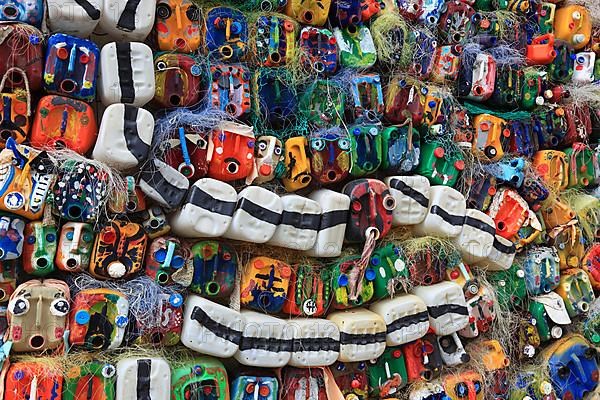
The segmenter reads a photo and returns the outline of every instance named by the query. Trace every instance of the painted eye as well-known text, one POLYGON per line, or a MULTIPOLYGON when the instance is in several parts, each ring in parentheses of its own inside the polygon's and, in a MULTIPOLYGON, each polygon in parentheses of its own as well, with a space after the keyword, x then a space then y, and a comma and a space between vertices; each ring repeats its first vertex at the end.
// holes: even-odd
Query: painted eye
POLYGON ((50 233, 49 232, 46 236, 46 240, 51 243, 53 243, 54 242, 56 238, 54 234, 50 233))
POLYGON ((186 12, 186 15, 190 21, 198 21, 199 19, 199 11, 197 7, 198 6, 193 5, 189 7, 186 12))
POLYGON ((8 307, 8 311, 14 315, 14 316, 18 316, 23 315, 29 311, 30 305, 29 301, 26 299, 22 297, 15 299, 9 303, 8 307))
POLYGON ((15 115, 14 121, 15 125, 21 127, 25 126, 27 122, 27 118, 23 115, 17 115, 16 117, 15 115))
POLYGON ((86 64, 89 62, 89 56, 86 54, 82 54, 79 59, 80 63, 85 65, 86 64))
POLYGON ((258 147, 259 151, 263 151, 267 150, 268 145, 267 144, 265 141, 259 141, 258 143, 258 147))
POLYGON ((66 233, 65 236, 67 240, 72 241, 74 236, 74 232, 72 231, 70 231, 66 233))
POLYGON ((93 235, 90 233, 84 233, 82 236, 84 242, 91 242, 93 239, 93 235))
POLYGON ((477 394, 480 393, 481 389, 482 385, 481 387, 481 382, 477 381, 475 381, 473 382, 475 390, 475 391, 477 394))
POLYGON ((366 366, 366 363, 364 362, 359 362, 357 369, 360 370, 364 370, 366 366))
POLYGON ((66 299, 62 298, 61 299, 57 299, 53 300, 50 307, 50 311, 52 315, 60 317, 64 316, 69 312, 70 308, 69 302, 66 299))
POLYGON ((571 373, 569 367, 562 365, 557 371, 558 376, 563 379, 567 379, 571 373))
POLYGON ((166 69, 167 68, 167 64, 163 61, 160 61, 156 63, 156 68, 158 71, 162 71, 166 69))
POLYGON ((336 368, 338 371, 342 371, 345 370, 345 364, 341 362, 337 364, 336 368))
POLYGON ((322 139, 313 139, 311 143, 312 148, 316 151, 322 151, 325 147, 325 141, 322 139))
POLYGON ((464 398, 467 397, 468 393, 468 386, 463 382, 461 382, 455 385, 455 391, 456 395, 460 398, 464 398))
POLYGON ((388 194, 388 195, 385 196, 383 200, 383 205, 386 210, 391 211, 395 209, 396 205, 396 201, 394 197, 388 194))
POLYGON ((281 146, 277 146, 277 144, 274 149, 274 153, 276 156, 280 156, 282 154, 282 150, 281 146))
POLYGON ((349 139, 345 138, 340 138, 338 141, 338 146, 341 150, 346 151, 348 151, 350 148, 351 143, 349 139))
POLYGON ((197 139, 196 146, 199 149, 203 149, 201 150, 207 149, 208 145, 208 143, 206 139, 202 137, 201 137, 197 139))
POLYGON ((595 358, 597 353, 597 350, 593 348, 589 347, 591 348, 586 349, 584 353, 584 357, 589 360, 591 360, 595 358))
POLYGON ((172 13, 172 11, 169 5, 162 3, 157 5, 156 13, 158 18, 161 19, 166 19, 170 17, 172 13))

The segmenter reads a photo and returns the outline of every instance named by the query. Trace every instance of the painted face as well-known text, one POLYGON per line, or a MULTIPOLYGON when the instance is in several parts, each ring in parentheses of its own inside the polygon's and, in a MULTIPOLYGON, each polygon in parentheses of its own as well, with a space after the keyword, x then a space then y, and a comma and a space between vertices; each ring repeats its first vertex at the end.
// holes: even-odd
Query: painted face
POLYGON ((257 138, 255 149, 256 168, 258 175, 253 182, 261 184, 260 183, 268 182, 274 179, 276 174, 283 168, 283 163, 284 158, 282 142, 277 137, 264 135, 257 138))
POLYGON ((547 68, 549 77, 553 82, 564 83, 570 82, 572 78, 574 70, 574 61, 577 57, 572 46, 560 40, 555 40, 554 49, 556 53, 556 56, 552 62, 547 68))
POLYGON ((496 194, 488 211, 488 215, 494 219, 497 234, 507 239, 512 240, 517 234, 522 227, 529 225, 541 231, 541 226, 535 214, 529 210, 529 205, 519 195, 514 189, 509 189, 503 186, 496 194))
POLYGON ((598 385, 598 373, 597 350, 591 346, 581 335, 573 334, 557 342, 546 349, 544 353, 547 362, 549 374, 557 394, 562 399, 581 399, 585 398, 587 393, 591 393, 598 385))
POLYGON ((377 394, 382 398, 397 394, 399 389, 403 388, 408 383, 408 379, 403 354, 400 347, 388 347, 382 356, 370 362, 368 367, 369 375, 369 384, 371 392, 377 394))
POLYGON ((465 349, 459 337, 455 332, 450 335, 442 336, 438 336, 437 339, 439 346, 442 359, 445 365, 450 366, 456 366, 470 361, 470 355, 466 353, 465 349))
POLYGON ((589 10, 583 6, 579 5, 570 5, 565 7, 561 7, 556 10, 554 21, 554 34, 557 39, 565 41, 573 46, 577 50, 584 48, 590 40, 592 31, 592 25, 589 10))
POLYGON ((332 21, 335 26, 346 27, 350 25, 356 25, 360 23, 362 19, 361 8, 361 2, 358 0, 353 0, 345 2, 340 2, 334 1, 331 6, 330 13, 330 21, 332 21))
POLYGON ((55 255, 57 250, 58 234, 56 224, 46 225, 43 222, 38 221, 28 223, 25 227, 24 233, 25 239, 23 247, 23 268, 29 274, 37 276, 44 276, 53 271, 55 255))
POLYGON ((425 96, 428 91, 427 87, 421 85, 416 81, 409 79, 395 78, 387 88, 386 93, 386 103, 385 116, 390 122, 399 124, 404 122, 408 119, 412 120, 414 125, 420 125, 423 116, 425 96))
POLYGON ((590 303, 594 301, 595 297, 588 275, 582 269, 574 268, 561 272, 560 282, 556 291, 564 300, 569 316, 573 318, 586 313, 589 309, 590 303))
POLYGON ((383 93, 381 83, 380 76, 376 74, 367 74, 352 79, 351 86, 351 91, 354 105, 354 115, 357 122, 377 123, 382 116, 384 111, 383 93))
POLYGON ((278 400, 279 383, 277 378, 269 376, 260 376, 240 375, 232 383, 232 397, 241 400, 278 400))
POLYGON ((345 398, 354 398, 360 400, 365 400, 368 398, 369 384, 369 380, 367 374, 367 367, 366 362, 345 363, 338 360, 331 368, 335 381, 345 398))
POLYGON ((54 177, 51 173, 52 168, 50 160, 45 152, 39 152, 29 147, 15 144, 13 139, 9 138, 7 142, 11 148, 2 150, 0 156, 4 161, 0 162, 0 210, 4 210, 33 220, 42 218, 45 205, 45 200, 54 177), (24 175, 28 169, 28 175, 24 175))
POLYGON ((248 39, 248 29, 246 17, 239 11, 225 7, 216 7, 209 10, 206 17, 205 28, 205 44, 210 56, 217 59, 230 62, 239 60, 246 54, 248 39))
POLYGON ((308 68, 312 68, 316 72, 325 75, 331 75, 336 71, 338 62, 337 47, 337 40, 331 31, 323 28, 309 27, 304 27, 300 34, 300 48, 303 62, 308 68))
POLYGON ((560 280, 559 263, 559 259, 555 247, 539 247, 529 251, 523 267, 525 272, 526 282, 528 292, 532 295, 537 295, 547 293, 556 288, 560 280))
POLYGON ((59 371, 50 369, 45 363, 25 362, 16 362, 11 364, 6 373, 4 392, 5 400, 26 400, 35 397, 42 399, 46 399, 59 398, 63 390, 63 376, 59 371))
POLYGON ((421 145, 421 157, 419 165, 416 170, 417 174, 425 176, 429 179, 432 184, 437 185, 446 185, 452 187, 456 182, 460 174, 464 169, 464 160, 462 154, 458 151, 446 151, 439 142, 430 142, 421 145))
POLYGON ((518 192, 529 205, 531 209, 536 212, 542 207, 542 203, 548 198, 550 193, 546 185, 540 177, 527 175, 524 180, 524 184, 519 188, 518 192))
POLYGON ((94 112, 88 104, 78 100, 60 96, 45 96, 39 101, 31 133, 30 140, 32 146, 39 148, 49 147, 60 148, 68 148, 82 155, 90 150, 96 140, 97 126, 94 112))
POLYGON ((172 398, 176 400, 190 399, 198 393, 203 393, 205 397, 219 399, 228 397, 229 387, 227 373, 222 363, 216 359, 208 357, 196 357, 198 358, 187 360, 173 368, 171 374, 172 398))
POLYGON ((150 329, 146 329, 139 339, 140 343, 147 343, 156 346, 173 346, 179 343, 181 335, 183 320, 183 297, 179 294, 161 294, 160 297, 160 324, 150 329))
POLYGON ((200 11, 197 6, 188 0, 160 0, 157 4, 156 10, 155 29, 157 33, 159 49, 163 51, 170 51, 193 52, 197 50, 200 44, 200 11))
POLYGON ((283 308, 283 313, 291 315, 316 317, 324 315, 331 301, 331 274, 329 270, 320 265, 299 265, 292 269, 289 287, 286 299, 283 308))
POLYGON ((203 241, 192 246, 191 251, 193 259, 194 273, 190 289, 194 292, 202 295, 208 298, 225 299, 229 297, 233 289, 234 282, 238 265, 238 261, 236 253, 234 249, 228 245, 214 241, 203 241))
POLYGON ((375 271, 370 267, 367 268, 362 278, 354 272, 358 268, 357 264, 360 258, 357 256, 351 256, 341 260, 334 266, 332 273, 332 288, 334 293, 333 302, 334 309, 347 309, 365 304, 372 298, 374 293, 373 282, 376 276, 375 271))
POLYGON ((415 43, 415 50, 413 58, 413 62, 409 69, 413 73, 417 74, 418 78, 424 80, 428 79, 433 69, 435 62, 435 57, 437 45, 437 41, 435 36, 427 34, 423 32, 416 31, 411 33, 414 37, 415 43))
POLYGON ((71 314, 69 343, 91 351, 113 349, 119 346, 123 340, 128 319, 129 303, 125 295, 119 292, 107 289, 87 289, 80 292, 74 297, 71 314))
POLYGON ((484 286, 479 289, 479 294, 467 300, 467 304, 469 312, 469 325, 458 333, 465 338, 471 338, 479 336, 481 333, 485 333, 490 330, 491 325, 496 317, 496 314, 494 298, 489 288, 484 286))
POLYGON ((382 162, 381 167, 391 173, 397 173, 402 174, 411 173, 419 165, 420 151, 420 136, 417 130, 410 126, 390 127, 384 129, 381 134, 382 138, 382 162))
POLYGON ((51 350, 57 349, 63 342, 63 337, 68 321, 70 293, 67 285, 61 281, 50 279, 45 281, 31 280, 18 286, 11 296, 7 309, 9 326, 8 339, 12 341, 12 352, 25 352, 51 350))
POLYGON ((392 213, 396 205, 394 197, 390 195, 389 190, 383 182, 373 179, 360 179, 349 183, 344 188, 343 193, 349 196, 351 201, 349 218, 346 228, 346 240, 353 242, 363 242, 372 232, 378 237, 384 237, 391 227, 392 217, 392 213))
POLYGON ((98 278, 105 279, 117 279, 127 277, 141 271, 144 254, 148 240, 146 235, 141 226, 135 223, 115 220, 101 230, 97 236, 95 241, 90 268, 90 273, 98 278))
POLYGON ((260 64, 269 67, 274 67, 286 64, 288 60, 288 55, 294 54, 296 44, 295 43, 296 36, 298 32, 298 26, 294 20, 272 15, 274 16, 259 16, 256 25, 257 29, 256 44, 256 56, 260 64))
POLYGON ((172 131, 167 140, 159 145, 164 151, 164 160, 167 164, 176 169, 191 181, 194 181, 206 175, 208 171, 208 164, 207 157, 209 138, 209 132, 204 131, 201 127, 190 125, 183 125, 172 131))
POLYGON ((311 0, 307 1, 293 0, 286 3, 285 13, 301 23, 311 25, 320 26, 325 24, 331 5, 331 0, 311 0))
MULTIPOLYGON (((22 143, 25 139, 29 131, 31 113, 30 106, 30 93, 26 90, 17 90, 12 93, 4 93, 0 94, 2 101, 2 106, 0 110, 0 147, 5 148, 7 138, 12 138, 18 143, 22 143)), ((10 70, 6 73, 15 73, 10 70)), ((25 77, 20 79, 26 79, 26 75, 25 77)))
MULTIPOLYGON (((519 85, 525 72, 510 65, 497 65, 497 75, 494 90, 490 99, 491 103, 504 107, 518 107, 520 98, 518 97, 522 95, 522 90, 519 85)), ((538 95, 537 86, 528 96, 528 101, 532 101, 535 105, 535 99, 538 95)), ((497 36, 488 36, 489 40, 497 40, 497 36)), ((496 20, 496 26, 499 27, 499 25, 496 20)), ((486 19, 481 20, 485 21, 486 19)))
POLYGON ((281 129, 286 126, 294 120, 297 107, 297 94, 293 86, 290 84, 291 78, 290 74, 284 69, 260 69, 255 72, 253 79, 254 101, 253 106, 255 115, 260 118, 261 121, 265 121, 268 126, 277 129, 281 129))
POLYGON ((115 396, 116 369, 114 365, 92 361, 80 366, 73 367, 66 373, 64 385, 63 400, 83 400, 88 398, 89 394, 92 394, 92 399, 103 400, 114 400, 115 396))
POLYGON ((357 177, 367 175, 377 170, 381 164, 382 160, 382 149, 381 151, 382 137, 379 127, 375 125, 361 125, 350 128, 351 152, 350 151, 351 160, 350 175, 357 177))
POLYGON ((523 303, 527 294, 525 279, 525 273, 518 264, 513 264, 508 270, 495 272, 488 274, 488 279, 495 289, 496 293, 497 299, 501 307, 510 309, 521 306, 523 303))
POLYGON ((158 237, 152 241, 146 254, 145 267, 146 274, 161 285, 165 285, 169 283, 175 282, 185 287, 189 286, 192 279, 192 265, 188 262, 190 258, 190 249, 177 238, 172 236, 158 237))
POLYGON ((532 298, 530 302, 529 309, 535 321, 535 327, 542 342, 562 337, 563 333, 563 326, 571 324, 571 320, 564 301, 560 295, 554 292, 551 292, 547 294, 532 298))
POLYGON ((7 1, 2 4, 0 15, 0 21, 18 22, 22 22, 39 27, 40 27, 44 14, 44 3, 41 1, 28 2, 20 0, 13 1, 7 1))
POLYGON ((212 80, 211 91, 211 100, 213 107, 225 112, 235 118, 244 118, 251 108, 250 93, 250 84, 251 74, 241 67, 232 65, 225 65, 217 64, 210 67, 212 80))
POLYGON ((490 98, 494 91, 494 86, 496 78, 496 63, 494 59, 491 55, 483 53, 478 53, 470 66, 462 62, 458 76, 458 90, 459 96, 476 101, 484 101, 490 98))
POLYGON ((171 53, 158 54, 154 59, 155 71, 155 94, 154 99, 160 106, 168 108, 173 107, 184 107, 193 105, 199 102, 202 91, 202 85, 201 68, 196 59, 190 55, 171 53))
POLYGON ((58 269, 71 272, 77 272, 87 270, 90 262, 90 255, 94 239, 93 227, 89 224, 77 222, 68 222, 61 227, 57 253, 55 262, 58 269))
POLYGON ((255 138, 251 127, 234 123, 224 123, 214 129, 209 147, 209 154, 211 154, 209 162, 209 176, 226 182, 245 178, 251 175, 255 167, 254 156, 255 138))
POLYGON ((48 44, 44 75, 44 84, 47 91, 76 98, 85 101, 91 101, 95 98, 97 69, 99 56, 99 50, 95 43, 91 41, 59 33, 51 36, 48 40, 48 44))
POLYGON ((283 370, 282 400, 292 400, 309 398, 315 400, 327 400, 327 393, 325 385, 325 376, 322 368, 300 368, 288 367, 283 370))
MULTIPOLYGON (((541 130, 536 130, 538 135, 537 139, 540 148, 556 147, 565 137, 568 131, 568 127, 565 115, 565 111, 562 107, 558 107, 541 111, 538 115, 534 114, 534 120, 537 125, 536 128, 541 128, 541 130)), ((534 164, 535 162, 535 155, 534 157, 534 164)))
POLYGON ((506 120, 487 114, 481 114, 476 116, 473 121, 475 129, 474 147, 474 151, 478 156, 482 156, 491 161, 499 161, 504 155, 503 144, 510 135, 510 131, 506 127, 506 120))
POLYGON ((106 203, 108 194, 107 189, 107 177, 105 172, 97 170, 92 164, 84 163, 78 163, 73 161, 64 167, 54 187, 54 203, 58 212, 60 217, 71 221, 86 222, 93 222, 97 220, 101 211, 101 207, 106 203))
POLYGON ((510 359, 508 359, 502 345, 496 340, 485 340, 479 343, 478 343, 472 347, 473 350, 477 349, 478 357, 480 357, 487 371, 494 371, 506 368, 510 363, 510 359))
POLYGON ((351 25, 341 29, 336 27, 333 32, 336 39, 339 51, 339 62, 341 66, 356 68, 368 68, 375 64, 377 56, 376 50, 371 33, 367 27, 363 25, 359 26, 351 25))
POLYGON ((425 250, 417 253, 408 260, 410 280, 413 285, 429 285, 441 282, 445 278, 447 265, 445 258, 440 256, 431 250, 425 250))
POLYGON ((310 123, 318 127, 323 128, 337 126, 341 123, 345 105, 345 93, 339 85, 325 80, 318 80, 306 90, 300 102, 299 108, 303 112, 310 123))
POLYGON ((144 193, 141 190, 136 184, 134 176, 124 176, 127 185, 125 193, 116 193, 108 199, 107 207, 110 211, 116 214, 128 214, 142 211, 146 209, 146 205, 144 193))
POLYGON ((3 24, 1 28, 2 34, 5 38, 0 45, 0 54, 2 57, 0 63, 0 76, 5 76, 10 69, 15 67, 19 68, 25 72, 26 78, 19 73, 12 71, 7 75, 7 87, 13 88, 24 87, 24 79, 28 80, 31 91, 37 91, 41 89, 44 66, 44 49, 43 34, 36 28, 30 25, 16 23, 18 24, 3 24))
POLYGON ((399 247, 392 244, 389 244, 375 249, 371 256, 369 263, 371 267, 375 271, 376 275, 374 282, 374 298, 384 298, 394 293, 401 293, 405 288, 408 283, 409 275, 409 269, 399 247))
POLYGON ((266 257, 255 257, 249 261, 242 276, 241 287, 241 303, 250 308, 269 313, 276 313, 280 311, 284 304, 291 274, 291 270, 290 266, 280 261, 266 257))
MULTIPOLYGON (((435 59, 432 72, 432 80, 439 83, 456 80, 459 72, 460 63, 462 51, 462 47, 459 45, 443 45, 436 48, 434 57, 435 59)), ((426 106, 428 102, 426 99, 426 106)))
POLYGON ((590 279, 591 286, 595 289, 600 287, 600 244, 595 244, 590 247, 583 260, 582 265, 582 269, 587 272, 590 279))
POLYGON ((395 2, 398 8, 401 15, 408 20, 412 21, 416 21, 423 13, 423 0, 396 0, 395 2))
POLYGON ((556 400, 556 395, 552 386, 552 384, 547 377, 545 373, 540 373, 539 371, 525 370, 518 373, 516 377, 513 389, 511 392, 511 399, 521 399, 527 396, 535 400, 556 400))
POLYGON ((285 143, 285 155, 284 160, 286 167, 286 173, 283 178, 283 182, 285 187, 288 192, 293 192, 300 189, 306 188, 312 181, 310 160, 307 154, 307 145, 308 145, 306 137, 300 136, 289 138, 285 143))
POLYGON ((349 154, 351 143, 350 138, 344 130, 333 128, 325 131, 319 131, 312 137, 309 140, 311 155, 311 173, 313 177, 323 184, 332 184, 343 180, 347 177, 350 167, 350 158, 349 154))
POLYGON ((448 375, 444 380, 444 387, 447 394, 451 400, 461 400, 465 399, 472 400, 483 400, 484 396, 483 379, 481 375, 473 370, 461 373, 448 375))
POLYGON ((473 8, 466 3, 455 0, 447 2, 443 5, 438 26, 441 33, 444 38, 454 44, 463 43, 468 38, 471 31, 471 19, 475 12, 473 8))
POLYGON ((404 355, 409 382, 429 381, 439 375, 442 367, 442 360, 439 345, 435 335, 430 332, 421 338, 402 346, 402 351, 404 355))
POLYGON ((583 237, 581 229, 577 226, 573 227, 575 228, 562 230, 554 239, 553 243, 557 251, 561 270, 580 267, 582 261, 585 253, 585 240, 583 237))

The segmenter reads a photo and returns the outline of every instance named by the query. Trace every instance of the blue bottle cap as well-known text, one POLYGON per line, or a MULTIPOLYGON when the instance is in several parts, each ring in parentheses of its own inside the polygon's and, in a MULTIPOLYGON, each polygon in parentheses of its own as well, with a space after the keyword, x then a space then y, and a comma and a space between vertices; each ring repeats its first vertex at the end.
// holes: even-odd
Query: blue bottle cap
POLYGON ((88 311, 84 310, 81 310, 76 313, 75 318, 77 324, 84 325, 88 323, 90 319, 90 315, 88 311))

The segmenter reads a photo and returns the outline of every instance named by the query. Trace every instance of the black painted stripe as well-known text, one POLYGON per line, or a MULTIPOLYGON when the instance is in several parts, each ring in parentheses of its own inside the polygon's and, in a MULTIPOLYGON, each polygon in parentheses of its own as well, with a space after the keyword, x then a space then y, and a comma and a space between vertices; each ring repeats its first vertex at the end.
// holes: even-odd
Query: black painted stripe
POLYGON ((374 334, 352 334, 344 332, 340 332, 340 343, 343 345, 365 345, 377 343, 386 343, 386 332, 378 332, 374 334))
POLYGON ((395 178, 390 180, 390 187, 399 191, 405 195, 411 198, 423 207, 427 208, 429 204, 429 199, 421 193, 410 186, 400 179, 395 178))
POLYGON ((293 339, 293 352, 316 351, 332 351, 339 352, 340 346, 340 342, 332 338, 326 337, 321 338, 297 338, 293 339))
POLYGON ((146 160, 148 154, 150 149, 149 145, 142 141, 139 135, 137 124, 137 119, 139 111, 137 107, 128 104, 124 104, 124 114, 123 131, 127 147, 130 152, 136 159, 140 163, 146 160))
POLYGON ((137 362, 137 381, 136 386, 137 400, 151 400, 150 392, 151 370, 151 363, 152 363, 150 359, 138 359, 137 362))
POLYGON ((262 350, 276 353, 281 352, 291 352, 293 347, 292 340, 290 339, 283 339, 269 338, 259 337, 260 338, 253 337, 249 337, 243 336, 239 348, 240 351, 251 350, 262 350))
POLYGON ((152 162, 147 164, 146 168, 143 169, 140 174, 140 178, 143 180, 159 194, 166 205, 170 208, 175 208, 181 204, 187 192, 187 188, 182 188, 171 183, 169 179, 164 176, 156 165, 155 160, 152 162))
POLYGON ((122 30, 131 32, 131 31, 135 30, 135 19, 138 6, 141 0, 128 0, 122 13, 117 24, 117 28, 122 30))
POLYGON ((348 210, 335 210, 333 211, 326 212, 321 215, 321 220, 319 228, 320 231, 347 223, 348 215, 348 210))
POLYGON ((269 223, 273 225, 278 225, 281 220, 281 214, 270 210, 259 205, 247 198, 241 198, 237 204, 237 208, 245 211, 251 216, 256 219, 269 223))
POLYGON ((213 213, 215 213, 231 217, 236 209, 236 202, 231 200, 231 202, 218 199, 196 186, 193 186, 189 191, 185 202, 189 203, 213 213))
POLYGON ((438 318, 445 314, 451 313, 469 316, 467 307, 457 304, 442 304, 437 306, 428 306, 428 311, 429 315, 433 318, 438 318))
POLYGON ((99 9, 95 8, 95 6, 88 1, 86 0, 75 0, 76 3, 80 6, 81 6, 91 19, 95 21, 100 19, 101 13, 99 9))
POLYGON ((429 315, 427 311, 424 311, 419 313, 405 316, 395 320, 387 326, 387 333, 389 334, 397 331, 401 329, 409 327, 423 322, 427 322, 429 319, 429 315))
POLYGON ((197 306, 192 310, 191 319, 194 320, 217 336, 235 344, 239 346, 242 336, 242 332, 226 326, 221 324, 213 319, 203 310, 197 306))
POLYGON ((133 73, 131 63, 131 47, 130 43, 116 42, 116 48, 118 68, 119 83, 121 91, 121 103, 133 103, 135 99, 135 92, 133 80, 133 73))
POLYGON ((468 225, 475 228, 495 236, 496 232, 496 229, 492 226, 482 221, 472 217, 468 216, 466 216, 464 222, 465 225, 468 225))
POLYGON ((516 250, 514 243, 512 243, 508 246, 500 242, 497 237, 496 237, 493 243, 493 247, 497 250, 502 253, 509 254, 513 254, 517 251, 516 250))
POLYGON ((452 225, 456 226, 460 226, 464 224, 465 217, 463 216, 452 215, 439 206, 435 205, 430 208, 430 214, 438 215, 440 217, 446 222, 452 225))
POLYGON ((310 214, 287 211, 283 211, 281 219, 281 225, 288 225, 293 227, 297 229, 304 229, 318 231, 321 220, 321 214, 310 214))

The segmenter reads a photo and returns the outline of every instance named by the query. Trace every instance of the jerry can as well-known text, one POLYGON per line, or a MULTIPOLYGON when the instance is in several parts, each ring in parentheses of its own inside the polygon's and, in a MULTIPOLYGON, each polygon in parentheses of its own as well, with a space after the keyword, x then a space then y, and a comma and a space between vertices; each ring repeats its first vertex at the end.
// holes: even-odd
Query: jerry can
POLYGON ((198 59, 190 55, 184 54, 159 52, 155 54, 154 59, 155 90, 154 99, 159 106, 166 108, 193 106, 199 102, 203 94, 202 85, 203 81, 202 70, 198 59))
POLYGON ((255 56, 258 60, 259 64, 268 67, 275 67, 287 64, 292 58, 296 50, 296 38, 299 32, 299 28, 297 24, 293 19, 277 16, 262 15, 258 17, 256 24, 257 32, 255 42, 255 56))
POLYGON ((422 85, 415 80, 409 79, 404 79, 400 77, 394 77, 386 89, 385 96, 385 108, 384 115, 387 120, 393 123, 398 124, 404 123, 409 118, 415 126, 420 125, 423 117, 425 97, 428 91, 427 87, 422 85))
POLYGON ((243 119, 248 115, 251 109, 250 90, 251 73, 243 67, 235 65, 213 64, 210 68, 211 79, 210 94, 210 100, 213 107, 228 114, 233 117, 243 119))
POLYGON ((405 292, 409 281, 409 269, 406 261, 399 248, 391 243, 384 246, 379 247, 374 250, 369 261, 370 266, 375 272, 376 276, 373 282, 374 290, 374 299, 380 299, 385 298, 393 294, 405 292))
POLYGON ((377 74, 364 74, 353 78, 351 81, 351 90, 353 101, 354 116, 357 122, 377 123, 383 115, 384 109, 384 103, 383 94, 380 76, 377 74))
POLYGON ((433 142, 421 144, 421 155, 418 167, 415 172, 428 178, 432 185, 444 185, 452 187, 457 181, 460 174, 464 168, 464 162, 462 154, 458 150, 448 151, 442 147, 441 143, 433 142))
POLYGON ((190 53, 194 52, 199 48, 201 39, 200 16, 200 11, 197 5, 181 0, 160 0, 156 6, 156 17, 154 21, 159 51, 177 51, 185 53, 190 53))
POLYGON ((331 5, 331 0, 311 0, 308 2, 304 2, 300 0, 291 0, 286 3, 285 14, 289 16, 303 24, 318 26, 324 25, 327 19, 331 5))
POLYGON ((332 299, 331 276, 331 271, 321 265, 297 265, 291 271, 289 287, 282 311, 284 314, 305 317, 318 317, 323 316, 326 312, 332 299))
POLYGON ((38 276, 45 276, 54 271, 54 261, 57 248, 58 237, 57 226, 53 221, 36 221, 28 223, 25 227, 24 234, 25 240, 23 246, 22 266, 25 272, 31 275, 38 276))
POLYGON ((189 263, 191 256, 189 247, 182 243, 178 238, 171 236, 163 236, 155 239, 151 242, 146 253, 145 262, 145 274, 161 285, 166 285, 174 282, 188 288, 192 280, 193 272, 191 263, 189 263))
POLYGON ((304 64, 319 74, 326 75, 331 75, 336 71, 338 62, 337 39, 330 30, 323 28, 319 28, 307 26, 302 29, 300 33, 300 42, 301 58, 304 64))
POLYGON ((327 128, 340 125, 344 112, 346 101, 346 96, 345 92, 339 84, 325 80, 317 80, 306 89, 300 100, 299 109, 311 125, 321 128, 327 128))
POLYGON ((310 169, 312 177, 323 185, 332 184, 345 180, 350 171, 351 153, 352 142, 348 133, 345 129, 335 128, 318 131, 310 137, 309 141, 310 153, 310 169))
POLYGON ((289 286, 289 281, 292 273, 289 265, 281 261, 265 257, 255 257, 249 261, 243 273, 241 285, 241 304, 253 309, 268 313, 278 313, 283 307, 287 294, 289 286))
POLYGON ((554 46, 556 56, 552 62, 548 67, 548 76, 551 81, 558 83, 566 83, 570 82, 574 71, 574 63, 576 59, 576 55, 573 47, 561 40, 556 40, 554 46))
POLYGON ((7 139, 12 138, 19 144, 25 141, 30 129, 32 113, 31 106, 31 94, 25 72, 19 68, 14 67, 7 70, 0 82, 0 96, 2 99, 2 106, 0 110, 0 147, 5 148, 7 139), (21 76, 21 80, 25 84, 25 88, 14 88, 10 93, 4 89, 10 75, 17 76, 21 76))
POLYGON ((351 144, 350 153, 351 160, 350 175, 357 177, 368 175, 376 171, 382 163, 382 137, 380 127, 376 125, 356 125, 349 128, 351 144))
POLYGON ((484 101, 490 98, 494 92, 496 73, 496 62, 491 55, 483 53, 478 53, 472 65, 467 65, 463 62, 459 71, 457 79, 458 85, 458 92, 459 96, 475 101, 484 101))
POLYGON ((551 33, 539 36, 532 39, 531 44, 528 44, 526 48, 526 56, 528 65, 547 65, 552 63, 557 54, 554 46, 555 36, 551 33))
POLYGON ((78 222, 68 222, 62 225, 60 232, 55 260, 56 267, 60 270, 71 272, 79 272, 88 270, 90 262, 90 256, 92 251, 92 247, 94 243, 94 233, 92 224, 78 222))
POLYGON ((274 69, 260 68, 254 74, 252 80, 252 86, 254 95, 253 102, 253 108, 254 114, 257 120, 272 128, 279 129, 284 128, 294 121, 295 115, 297 111, 297 94, 295 89, 291 84, 291 75, 283 69, 274 69))
POLYGON ((477 155, 483 153, 487 160, 492 161, 499 161, 504 155, 505 150, 508 146, 508 142, 510 135, 510 131, 507 127, 506 122, 504 119, 488 114, 481 114, 474 117, 473 122, 475 129, 474 146, 473 150, 477 155))
POLYGON ((393 174, 410 174, 418 167, 420 156, 420 136, 418 131, 412 127, 412 123, 409 122, 406 126, 393 126, 384 128, 381 134, 382 144, 381 142, 382 156, 381 169, 393 174))
POLYGON ((342 67, 361 68, 369 68, 375 64, 377 57, 377 53, 370 30, 364 25, 350 25, 343 28, 334 28, 333 33, 337 43, 339 55, 339 62, 342 67))
POLYGON ((359 273, 357 278, 353 270, 358 267, 357 263, 360 257, 356 256, 351 256, 338 261, 334 266, 331 272, 332 276, 333 301, 332 305, 335 310, 342 310, 361 306, 367 303, 373 298, 374 292, 374 282, 376 274, 373 268, 367 267, 363 273, 359 273))
POLYGON ((227 182, 246 178, 251 175, 255 167, 254 156, 255 139, 252 127, 232 122, 223 122, 213 129, 209 143, 207 160, 209 164, 208 175, 213 178, 227 182))
POLYGON ((592 23, 590 13, 584 6, 574 4, 558 8, 555 13, 554 22, 554 33, 557 39, 563 40, 573 46, 575 50, 579 50, 585 47, 590 40, 592 31, 592 23))
POLYGON ((7 87, 13 89, 25 87, 25 79, 31 91, 38 91, 42 88, 44 65, 44 53, 45 47, 43 33, 30 24, 20 23, 10 23, 0 25, 0 33, 5 38, 0 45, 0 53, 2 61, 0 61, 0 76, 7 76, 7 87), (18 68, 24 71, 26 76, 13 71, 9 72, 10 68, 18 68))
POLYGON ((204 33, 205 35, 205 50, 210 57, 221 61, 232 62, 239 61, 245 57, 247 51, 248 39, 248 25, 247 20, 243 13, 235 9, 226 7, 215 7, 208 10, 205 19, 204 33))

